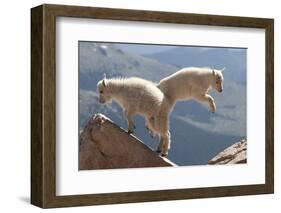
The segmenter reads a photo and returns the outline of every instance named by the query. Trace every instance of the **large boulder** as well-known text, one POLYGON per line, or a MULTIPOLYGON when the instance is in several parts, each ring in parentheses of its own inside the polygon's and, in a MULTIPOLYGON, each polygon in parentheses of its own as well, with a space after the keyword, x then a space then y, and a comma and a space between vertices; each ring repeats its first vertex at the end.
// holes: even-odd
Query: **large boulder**
POLYGON ((82 170, 105 169, 124 168, 131 168, 154 167, 177 166, 165 158, 161 157, 144 144, 136 137, 128 133, 115 124, 108 118, 101 114, 96 114, 91 117, 81 133, 80 132, 79 145, 79 169, 82 170))
POLYGON ((223 151, 221 152, 209 161, 208 164, 232 164, 247 163, 247 143, 246 139, 244 139, 234 144, 223 151))

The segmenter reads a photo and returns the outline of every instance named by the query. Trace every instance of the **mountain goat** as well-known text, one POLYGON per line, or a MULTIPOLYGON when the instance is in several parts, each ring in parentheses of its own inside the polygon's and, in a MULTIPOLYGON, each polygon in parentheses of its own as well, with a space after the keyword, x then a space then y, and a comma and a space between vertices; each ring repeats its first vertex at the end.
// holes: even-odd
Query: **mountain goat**
POLYGON ((163 155, 167 155, 167 152, 161 152, 163 144, 168 144, 165 146, 169 146, 170 142, 170 137, 168 120, 168 116, 164 110, 161 109, 165 102, 164 96, 160 89, 152 82, 140 78, 132 77, 130 78, 122 78, 104 79, 99 81, 97 85, 97 89, 99 93, 99 103, 105 103, 110 102, 114 99, 123 109, 124 115, 127 121, 128 127, 128 133, 133 133, 135 128, 132 117, 137 114, 144 116, 146 121, 146 126, 149 131, 160 136, 160 143, 157 150, 163 155), (161 112, 165 112, 164 114, 161 112))
POLYGON ((170 101, 172 107, 176 102, 177 100, 181 100, 194 99, 200 102, 208 102, 210 111, 214 113, 216 110, 216 106, 213 98, 208 94, 207 94, 210 89, 215 89, 219 92, 223 92, 223 76, 222 72, 224 69, 221 70, 206 68, 187 67, 189 68, 184 68, 167 77, 163 79, 159 82, 158 87, 164 94, 166 98, 170 101))

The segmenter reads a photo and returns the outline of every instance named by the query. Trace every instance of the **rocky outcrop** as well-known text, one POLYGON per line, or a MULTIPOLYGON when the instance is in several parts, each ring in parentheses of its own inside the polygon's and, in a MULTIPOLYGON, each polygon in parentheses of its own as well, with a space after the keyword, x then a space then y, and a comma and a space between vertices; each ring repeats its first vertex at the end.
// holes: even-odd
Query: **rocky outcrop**
POLYGON ((221 152, 208 162, 208 164, 232 164, 247 163, 247 143, 246 139, 244 139, 234 144, 223 151, 221 152))
POLYGON ((80 134, 79 143, 79 169, 82 170, 105 169, 122 168, 133 168, 152 167, 177 166, 165 158, 161 157, 144 144, 136 137, 128 133, 115 124, 108 118, 101 114, 96 114, 90 118, 84 129, 80 134))

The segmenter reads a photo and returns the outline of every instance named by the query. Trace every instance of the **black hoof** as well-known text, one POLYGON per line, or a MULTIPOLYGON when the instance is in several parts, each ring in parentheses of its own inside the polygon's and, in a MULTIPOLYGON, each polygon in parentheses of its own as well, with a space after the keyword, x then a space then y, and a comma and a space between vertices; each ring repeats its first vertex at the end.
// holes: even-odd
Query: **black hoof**
POLYGON ((128 130, 127 133, 129 134, 133 134, 134 132, 135 131, 128 130))

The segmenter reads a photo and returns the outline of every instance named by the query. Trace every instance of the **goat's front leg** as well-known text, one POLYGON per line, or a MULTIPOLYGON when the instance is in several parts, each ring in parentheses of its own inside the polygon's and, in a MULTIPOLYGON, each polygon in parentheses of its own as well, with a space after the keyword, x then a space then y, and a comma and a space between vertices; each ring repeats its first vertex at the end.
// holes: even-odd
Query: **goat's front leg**
POLYGON ((168 113, 164 113, 165 111, 158 116, 157 116, 154 124, 158 127, 159 132, 160 136, 160 141, 159 145, 157 149, 157 152, 160 152, 163 157, 168 155, 168 151, 170 148, 171 138, 170 140, 169 123, 169 118, 168 113))
POLYGON ((201 102, 208 102, 209 106, 211 112, 214 113, 216 110, 216 106, 213 98, 208 94, 206 94, 196 97, 197 100, 201 102))
POLYGON ((130 134, 133 133, 136 128, 134 124, 132 119, 133 113, 129 110, 124 110, 124 115, 127 121, 128 127, 128 131, 126 131, 130 134))

